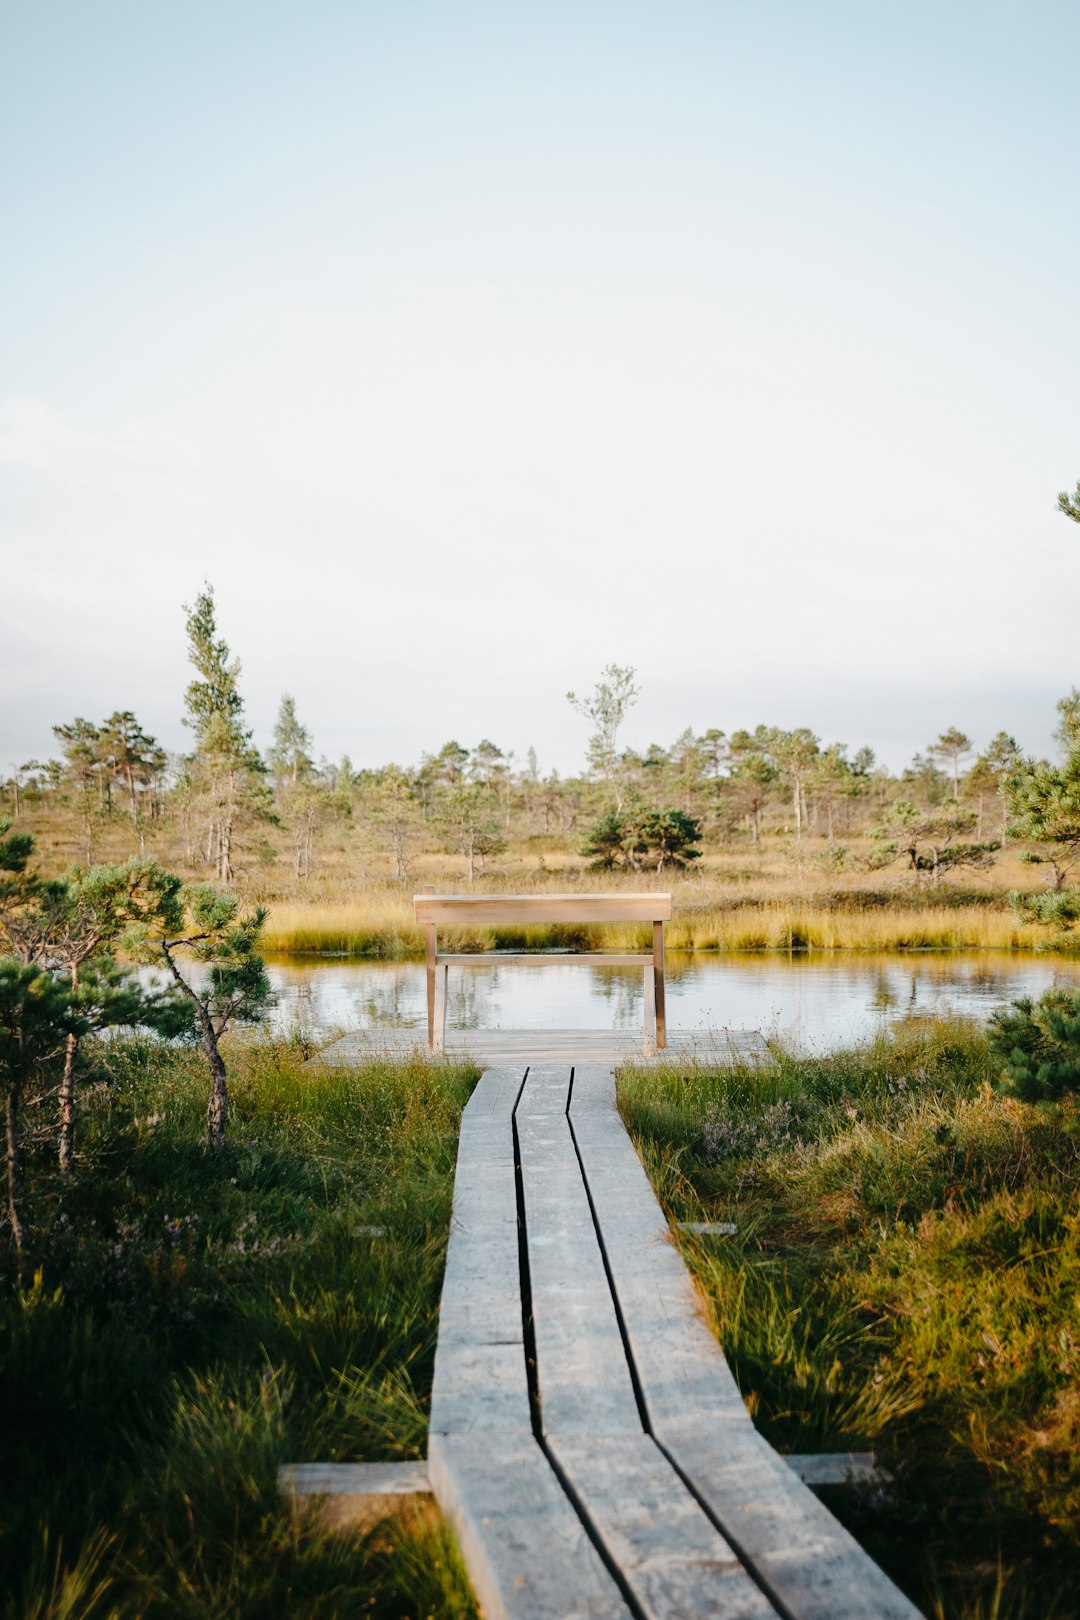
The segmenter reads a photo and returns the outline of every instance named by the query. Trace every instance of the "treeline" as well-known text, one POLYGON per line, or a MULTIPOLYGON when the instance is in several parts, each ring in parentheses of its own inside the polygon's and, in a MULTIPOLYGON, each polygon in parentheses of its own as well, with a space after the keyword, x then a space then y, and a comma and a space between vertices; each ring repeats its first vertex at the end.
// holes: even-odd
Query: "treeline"
POLYGON ((684 731, 669 745, 652 744, 643 752, 619 746, 619 732, 637 694, 632 669, 607 666, 589 697, 566 696, 591 727, 583 772, 571 778, 541 771, 534 749, 521 760, 488 739, 466 746, 453 739, 412 766, 355 769, 349 760, 317 760, 313 737, 289 695, 283 696, 270 750, 259 752, 245 719, 239 664, 218 632, 212 589, 207 585, 187 612, 187 636, 194 675, 186 691, 184 723, 192 734, 190 753, 170 756, 127 709, 97 724, 82 717, 54 726, 58 757, 22 764, 1 786, 11 818, 45 812, 77 836, 80 858, 89 866, 120 826, 128 826, 133 853, 164 852, 174 863, 227 884, 288 858, 295 881, 311 878, 328 846, 346 839, 387 857, 395 877, 405 883, 416 855, 441 850, 463 857, 469 881, 512 845, 572 850, 609 869, 661 871, 693 862, 705 848, 734 847, 782 834, 797 852, 808 837, 824 841, 823 858, 840 867, 846 858, 845 839, 876 835, 872 865, 898 860, 933 881, 957 865, 983 864, 1008 836, 1007 783, 1023 763, 1018 743, 1002 730, 981 747, 954 726, 944 731, 897 776, 876 763, 872 750, 825 743, 806 727, 684 731))

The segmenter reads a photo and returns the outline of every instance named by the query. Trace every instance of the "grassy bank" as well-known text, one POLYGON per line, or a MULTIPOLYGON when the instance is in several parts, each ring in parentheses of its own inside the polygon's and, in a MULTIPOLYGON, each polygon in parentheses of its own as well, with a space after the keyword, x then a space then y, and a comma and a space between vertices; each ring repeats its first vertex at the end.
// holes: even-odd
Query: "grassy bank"
POLYGON ((334 1540, 290 1519, 275 1494, 275 1471, 284 1461, 406 1458, 422 1455, 460 1110, 471 1088, 472 1074, 423 1066, 301 1073, 302 1046, 265 1042, 231 1047, 234 1107, 229 1146, 212 1157, 200 1148, 207 1083, 199 1058, 137 1041, 101 1049, 84 1100, 77 1174, 66 1188, 51 1171, 44 1138, 31 1152, 29 1213, 36 1230, 35 1281, 20 1291, 9 1269, 0 1280, 0 1572, 0 1615, 44 1620, 173 1616, 207 1617, 460 1616, 474 1610, 450 1537, 440 1528, 381 1529, 364 1540, 334 1540))
POLYGON ((736 1237, 680 1240, 748 1405, 762 1431, 782 1450, 875 1449, 893 1483, 859 1493, 833 1492, 835 1510, 928 1615, 960 1620, 1080 1616, 1080 1211, 1076 1197, 1080 1147, 1076 1114, 1054 1120, 995 1095, 985 1038, 963 1025, 901 1030, 868 1050, 810 1060, 783 1058, 765 1070, 625 1074, 619 1102, 665 1205, 674 1218, 735 1220, 736 1237))
MULTIPOLYGON (((682 895, 664 935, 669 949, 726 951, 815 950, 892 951, 918 949, 1034 949, 1049 936, 1046 929, 1020 925, 1005 902, 959 905, 892 902, 887 904, 810 903, 788 900, 736 904, 703 903, 682 895)), ((359 902, 272 905, 263 938, 266 950, 289 954, 322 953, 402 959, 423 956, 423 932, 414 924, 412 898, 401 893, 377 892, 359 902)), ((649 927, 615 924, 574 928, 457 929, 440 936, 451 950, 559 948, 627 950, 652 948, 649 927)))

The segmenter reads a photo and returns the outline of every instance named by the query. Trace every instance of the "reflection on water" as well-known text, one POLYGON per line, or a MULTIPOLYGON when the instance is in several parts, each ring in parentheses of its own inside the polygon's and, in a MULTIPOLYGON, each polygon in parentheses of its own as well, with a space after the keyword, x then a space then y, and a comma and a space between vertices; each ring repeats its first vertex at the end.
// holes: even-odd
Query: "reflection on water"
MULTIPOLYGON (((982 1019, 1020 994, 1038 994, 1053 983, 1080 989, 1080 962, 1001 952, 879 955, 745 956, 671 952, 667 954, 668 1026, 691 1031, 729 1026, 775 1032, 806 1051, 863 1041, 897 1018, 959 1014, 982 1019)), ((580 965, 554 959, 534 967, 494 964, 475 969, 449 969, 448 1025, 457 1029, 535 1028, 632 1029, 641 1021, 643 984, 640 970, 580 965)), ((425 977, 422 963, 277 958, 268 966, 279 1000, 271 1019, 278 1028, 298 1023, 318 1036, 352 1028, 423 1028, 426 1023, 425 977)))

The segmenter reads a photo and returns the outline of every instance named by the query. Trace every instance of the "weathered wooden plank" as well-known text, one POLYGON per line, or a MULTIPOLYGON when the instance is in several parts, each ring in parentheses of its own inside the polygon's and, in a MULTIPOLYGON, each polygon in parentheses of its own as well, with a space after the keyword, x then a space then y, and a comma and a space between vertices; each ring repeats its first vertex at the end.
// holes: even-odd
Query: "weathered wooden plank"
POLYGON ((654 992, 653 996, 655 1012, 656 1048, 663 1051, 667 1043, 664 938, 663 921, 657 919, 653 924, 653 956, 654 992))
MULTIPOLYGON (((481 1068, 531 1063, 647 1068, 685 1061, 694 1065, 722 1066, 740 1060, 768 1060, 769 1052, 758 1031, 681 1032, 669 1030, 667 1052, 648 1059, 643 1058, 641 1032, 598 1030, 505 1030, 457 1031, 447 1029, 444 1061, 457 1064, 474 1063, 481 1068)), ((309 1061, 312 1067, 354 1066, 376 1060, 408 1062, 432 1057, 422 1031, 414 1029, 354 1030, 326 1047, 309 1061)))
POLYGON ((392 1517, 414 1529, 433 1529, 438 1521, 438 1510, 424 1463, 377 1463, 373 1464, 309 1464, 287 1465, 278 1470, 278 1489, 293 1514, 316 1522, 321 1530, 352 1535, 369 1533, 379 1522, 392 1517))
POLYGON ((642 1435, 554 1436, 547 1443, 646 1620, 766 1620, 777 1612, 740 1563, 730 1547, 649 1436, 642 1435))
POLYGON ((688 1271, 672 1243, 668 1225, 614 1104, 614 1076, 607 1070, 576 1068, 570 1117, 584 1168, 649 1419, 656 1428, 666 1420, 749 1422, 739 1391, 712 1332, 704 1321, 701 1304, 688 1271))
POLYGON ((432 1432, 465 1432, 479 1428, 529 1431, 530 1420, 519 1275, 519 1257, 512 1113, 523 1077, 521 1070, 489 1069, 482 1075, 463 1113, 435 1361, 430 1424, 432 1432))
POLYGON ((429 1475, 441 1508, 454 1529, 486 1620, 629 1620, 630 1612, 532 1434, 491 1436, 433 1435, 429 1447, 429 1475))
POLYGON ((536 966, 579 964, 590 966, 621 966, 641 968, 644 962, 652 962, 651 954, 638 952, 628 953, 541 951, 522 953, 497 951, 469 953, 438 953, 438 963, 471 968, 495 965, 536 966))
POLYGON ((654 893, 534 895, 414 895, 416 922, 448 926, 461 925, 513 923, 527 925, 544 922, 573 923, 670 920, 673 911, 670 893, 654 893))
POLYGON ((308 1464, 286 1465, 278 1470, 277 1487, 294 1514, 313 1515, 323 1529, 339 1532, 365 1533, 384 1518, 405 1513, 414 1523, 437 1518, 426 1464, 419 1462, 396 1463, 308 1464))
POLYGON ((642 1427, 585 1187, 565 1113, 570 1083, 569 1069, 531 1069, 516 1112, 524 1195, 527 1250, 531 1282, 533 1325, 544 1436, 559 1433, 642 1433, 642 1427))
POLYGON ((884 1574, 782 1458, 752 1428, 730 1425, 725 1433, 701 1424, 692 1427, 668 1426, 656 1437, 693 1485, 728 1538, 793 1620, 920 1620, 919 1611, 884 1574))
POLYGON ((429 1475, 442 1511, 456 1530, 469 1573, 486 1616, 531 1620, 560 1615, 622 1620, 629 1612, 532 1433, 524 1352, 512 1114, 523 1076, 520 1070, 489 1070, 481 1079, 463 1115, 433 1389, 428 1458, 429 1475))
POLYGON ((403 1496, 430 1493, 432 1489, 425 1462, 420 1461, 398 1462, 301 1464, 284 1465, 278 1471, 278 1487, 282 1494, 296 1497, 329 1495, 384 1496, 403 1496))
POLYGON ((789 1468, 806 1484, 813 1487, 845 1485, 855 1483, 880 1483, 888 1481, 891 1477, 887 1471, 878 1466, 874 1453, 841 1452, 816 1454, 786 1454, 783 1459, 789 1468))
POLYGON ((575 1070, 571 1117, 653 1435, 692 1482, 720 1528, 794 1620, 913 1620, 918 1612, 771 1447, 754 1431, 719 1346, 701 1317, 692 1282, 671 1242, 662 1213, 614 1107, 613 1077, 600 1070, 575 1070))
POLYGON ((448 969, 436 958, 434 973, 434 982, 432 1020, 432 1030, 430 1045, 432 1053, 441 1054, 445 1051, 446 1035, 446 1020, 448 1000, 448 969))

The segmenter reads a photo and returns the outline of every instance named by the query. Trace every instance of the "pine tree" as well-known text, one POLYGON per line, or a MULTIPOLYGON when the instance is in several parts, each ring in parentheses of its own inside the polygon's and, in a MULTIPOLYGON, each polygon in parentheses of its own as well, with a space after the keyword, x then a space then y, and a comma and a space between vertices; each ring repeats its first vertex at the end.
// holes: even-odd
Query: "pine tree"
POLYGON ((806 787, 816 766, 820 750, 819 740, 804 726, 788 732, 775 728, 770 729, 768 740, 768 753, 773 764, 782 776, 787 778, 790 787, 795 820, 796 842, 801 842, 803 826, 807 814, 806 787))
POLYGON ((728 754, 730 765, 730 779, 742 804, 752 842, 758 844, 761 834, 761 813, 769 787, 775 781, 778 773, 769 755, 770 729, 760 725, 751 733, 744 729, 735 730, 729 739, 728 754))
POLYGON ((189 657, 199 677, 188 684, 185 702, 187 713, 184 723, 195 732, 194 770, 205 797, 208 813, 206 858, 221 882, 230 883, 234 876, 234 846, 239 823, 271 819, 271 807, 264 780, 264 767, 244 722, 243 702, 238 684, 241 667, 239 661, 231 658, 226 641, 218 637, 212 587, 207 583, 192 608, 186 608, 189 657))
POLYGON ((1080 747, 1070 753, 1063 765, 1056 766, 1047 761, 1024 760, 1008 779, 1005 792, 1009 813, 1009 831, 1012 836, 1035 845, 1025 856, 1030 865, 1048 861, 1053 873, 1053 893, 1058 894, 1064 890, 1067 877, 1080 858, 1080 747))
POLYGON ((229 1110, 227 1072, 219 1041, 234 1021, 257 1022, 273 1004, 274 996, 257 943, 266 917, 263 907, 244 912, 236 896, 202 885, 184 887, 175 875, 158 872, 155 911, 142 930, 145 952, 159 952, 180 994, 187 998, 196 1020, 211 1079, 205 1140, 207 1148, 219 1149, 224 1146, 229 1110), (183 972, 179 963, 187 955, 207 971, 194 977, 183 972))
POLYGON ((103 724, 99 734, 110 772, 122 783, 127 793, 129 812, 133 824, 138 828, 143 819, 140 815, 140 799, 149 797, 152 785, 166 767, 166 753, 153 737, 145 733, 132 711, 115 711, 103 724))
POLYGON ((970 738, 956 727, 950 727, 940 735, 936 742, 927 749, 930 758, 940 759, 948 766, 953 786, 953 798, 955 803, 959 798, 959 770, 960 760, 972 752, 972 744, 970 738))
POLYGON ((396 765, 388 765, 374 775, 363 797, 363 811, 369 830, 369 837, 376 848, 387 850, 393 857, 395 878, 403 883, 408 880, 410 856, 419 838, 422 828, 418 804, 410 781, 396 765))
POLYGON ((88 865, 93 862, 95 829, 104 818, 109 806, 109 775, 106 762, 107 756, 101 729, 82 717, 76 717, 72 722, 53 726, 53 731, 62 748, 64 759, 58 770, 62 791, 76 812, 83 827, 85 858, 88 865))
POLYGON ((1070 496, 1066 490, 1058 493, 1058 510, 1075 522, 1080 523, 1080 481, 1078 481, 1074 495, 1070 496))
POLYGON ((296 713, 295 700, 286 692, 282 697, 273 734, 273 744, 269 757, 270 767, 280 793, 287 786, 296 787, 313 767, 309 752, 312 745, 311 732, 301 724, 296 713))
POLYGON ((139 862, 71 869, 64 877, 46 880, 30 866, 34 839, 24 834, 5 836, 8 827, 0 822, 0 951, 24 965, 42 968, 71 989, 72 1004, 82 1007, 79 1024, 68 1029, 58 1090, 59 1115, 58 1158, 62 1174, 71 1170, 74 1146, 76 1058, 82 1029, 100 1029, 119 1022, 141 1023, 169 1034, 177 1032, 175 1001, 140 983, 130 972, 116 968, 111 957, 125 935, 156 913, 161 874, 155 863, 139 862))
POLYGON ((0 957, 0 1080, 4 1088, 8 1220, 21 1271, 28 1237, 22 1210, 22 1158, 20 1134, 20 1109, 25 1089, 39 1067, 62 1050, 68 1035, 82 1027, 71 990, 38 964, 0 957))

